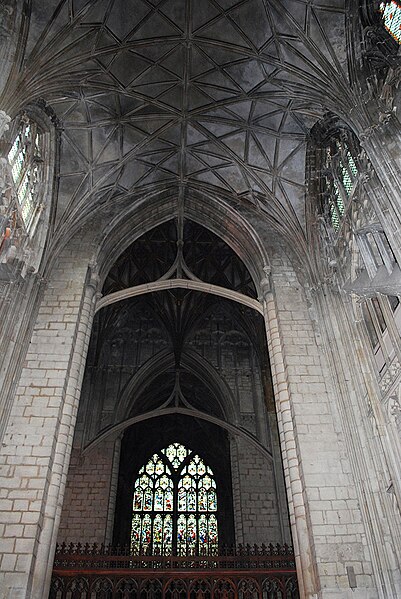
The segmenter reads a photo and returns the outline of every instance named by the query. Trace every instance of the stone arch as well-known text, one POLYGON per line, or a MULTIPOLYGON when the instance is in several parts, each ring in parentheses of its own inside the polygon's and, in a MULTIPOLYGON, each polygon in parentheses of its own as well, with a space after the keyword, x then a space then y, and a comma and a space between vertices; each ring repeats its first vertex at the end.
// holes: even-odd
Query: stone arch
MULTIPOLYGON (((203 381, 211 390, 217 399, 227 422, 237 424, 238 420, 238 412, 232 392, 210 363, 194 351, 187 350, 183 353, 181 364, 185 368, 203 380, 203 381)), ((167 351, 162 351, 151 358, 135 373, 127 384, 118 402, 115 421, 117 424, 124 421, 128 416, 128 412, 130 408, 130 403, 134 395, 140 392, 141 386, 145 383, 150 384, 154 378, 169 368, 174 365, 174 355, 167 351)))
MULTIPOLYGON (((202 194, 202 212, 199 208, 200 199, 195 200, 190 194, 185 202, 184 216, 211 231, 225 242, 237 255, 244 263, 251 275, 258 292, 260 292, 260 281, 265 277, 264 268, 269 268, 269 257, 257 231, 223 199, 216 197, 212 198, 202 194), (205 223, 205 214, 208 219, 205 223)), ((170 189, 167 194, 152 195, 148 200, 146 196, 142 198, 141 203, 136 203, 128 210, 114 219, 110 224, 106 233, 102 232, 102 236, 99 240, 99 248, 94 259, 99 275, 101 285, 110 268, 127 247, 149 230, 175 217, 177 189, 170 189)))
POLYGON ((242 427, 225 421, 199 411, 181 407, 173 407, 171 408, 159 409, 137 416, 130 418, 111 427, 101 433, 84 448, 83 455, 90 452, 94 449, 107 438, 116 438, 128 428, 135 424, 163 416, 174 414, 180 414, 191 417, 195 417, 220 427, 232 434, 241 437, 250 443, 259 452, 270 461, 272 460, 272 453, 263 445, 250 433, 242 427))

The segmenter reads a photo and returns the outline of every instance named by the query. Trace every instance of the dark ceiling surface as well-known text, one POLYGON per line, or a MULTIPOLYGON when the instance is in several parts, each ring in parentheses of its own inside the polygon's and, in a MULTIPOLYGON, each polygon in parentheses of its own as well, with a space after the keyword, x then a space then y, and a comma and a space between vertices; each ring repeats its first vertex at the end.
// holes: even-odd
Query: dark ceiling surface
POLYGON ((60 0, 16 2, 22 15, 22 23, 14 66, 2 99, 3 107, 14 114, 28 103, 41 98, 55 111, 63 126, 57 218, 59 223, 74 213, 75 220, 92 203, 145 193, 155 189, 180 189, 227 195, 248 202, 256 197, 276 220, 288 223, 288 228, 301 230, 304 224, 305 182, 305 139, 312 125, 325 111, 334 109, 344 98, 347 87, 344 0, 60 0))

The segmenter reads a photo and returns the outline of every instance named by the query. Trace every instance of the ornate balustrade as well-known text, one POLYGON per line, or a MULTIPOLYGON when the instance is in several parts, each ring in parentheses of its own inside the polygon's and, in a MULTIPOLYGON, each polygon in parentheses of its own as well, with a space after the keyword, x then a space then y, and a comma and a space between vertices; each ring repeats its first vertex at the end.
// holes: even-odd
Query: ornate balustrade
POLYGON ((128 547, 115 547, 100 545, 63 544, 57 546, 49 599, 236 599, 299 599, 292 547, 285 545, 221 547, 217 555, 199 555, 189 554, 177 556, 149 555, 133 555, 128 547))

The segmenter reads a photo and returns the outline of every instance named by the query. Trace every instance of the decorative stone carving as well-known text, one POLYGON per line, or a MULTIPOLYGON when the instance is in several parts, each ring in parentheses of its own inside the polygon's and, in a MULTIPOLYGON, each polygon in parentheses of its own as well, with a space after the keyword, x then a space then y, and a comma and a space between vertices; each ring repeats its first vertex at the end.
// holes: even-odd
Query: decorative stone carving
POLYGON ((2 110, 0 110, 0 139, 2 138, 4 134, 9 128, 9 124, 12 118, 8 115, 2 110))
POLYGON ((271 269, 270 265, 267 265, 263 267, 264 275, 260 282, 260 287, 262 299, 266 297, 266 296, 271 290, 271 283, 270 279, 271 273, 271 269))
POLYGON ((391 395, 389 399, 388 406, 389 414, 391 418, 395 423, 399 433, 401 434, 401 405, 399 397, 395 395, 391 395))
POLYGON ((401 365, 398 359, 396 357, 385 372, 380 382, 380 386, 383 393, 385 393, 390 389, 394 382, 401 372, 401 365))
POLYGON ((393 111, 393 104, 396 91, 399 86, 401 78, 401 65, 396 67, 390 67, 386 79, 383 84, 380 96, 380 99, 386 107, 388 111, 393 111))
POLYGON ((364 28, 364 38, 365 46, 364 59, 373 70, 377 78, 383 79, 386 75, 386 69, 396 67, 401 64, 401 58, 397 53, 397 46, 385 30, 380 21, 380 23, 364 28))

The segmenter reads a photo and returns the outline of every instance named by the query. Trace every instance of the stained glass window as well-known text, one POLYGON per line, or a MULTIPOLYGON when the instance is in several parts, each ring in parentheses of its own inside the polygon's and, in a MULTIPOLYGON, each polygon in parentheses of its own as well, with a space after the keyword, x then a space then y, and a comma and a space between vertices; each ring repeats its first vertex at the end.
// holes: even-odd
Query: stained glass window
POLYGON ((22 117, 18 131, 8 155, 8 159, 15 188, 18 202, 18 211, 27 232, 32 225, 36 211, 39 205, 39 186, 41 181, 43 160, 41 154, 41 137, 40 132, 35 122, 26 116, 22 117))
POLYGON ((394 0, 389 1, 380 3, 380 11, 382 15, 384 26, 391 36, 396 40, 398 44, 401 44, 401 4, 394 0))
POLYGON ((323 169, 324 175, 324 194, 327 200, 328 214, 332 227, 336 231, 340 228, 340 224, 344 215, 353 191, 358 172, 356 163, 349 148, 345 142, 336 138, 325 148, 325 152, 323 169))
POLYGON ((140 470, 134 484, 133 499, 133 513, 131 537, 131 543, 133 554, 146 553, 168 555, 175 552, 179 555, 198 554, 216 554, 218 546, 217 493, 213 472, 199 456, 179 443, 174 443, 152 456, 140 470))

